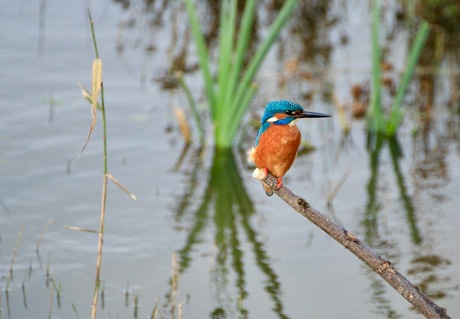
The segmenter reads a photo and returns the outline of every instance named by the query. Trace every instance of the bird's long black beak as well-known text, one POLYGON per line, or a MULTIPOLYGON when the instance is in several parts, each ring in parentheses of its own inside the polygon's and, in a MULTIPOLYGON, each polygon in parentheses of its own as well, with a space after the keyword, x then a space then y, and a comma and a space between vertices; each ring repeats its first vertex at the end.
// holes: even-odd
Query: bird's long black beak
POLYGON ((318 118, 331 117, 331 115, 323 113, 318 112, 304 111, 304 112, 296 114, 295 117, 298 118, 318 118))

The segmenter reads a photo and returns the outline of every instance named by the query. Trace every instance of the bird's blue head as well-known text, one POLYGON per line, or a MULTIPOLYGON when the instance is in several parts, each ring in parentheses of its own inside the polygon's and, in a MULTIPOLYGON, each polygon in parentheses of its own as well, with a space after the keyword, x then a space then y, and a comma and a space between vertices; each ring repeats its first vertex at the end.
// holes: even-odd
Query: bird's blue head
POLYGON ((295 121, 301 118, 313 118, 330 117, 330 115, 316 112, 304 111, 303 107, 297 103, 287 100, 280 100, 276 101, 272 101, 267 104, 263 115, 261 121, 262 125, 258 132, 256 139, 255 146, 257 146, 260 137, 272 124, 277 125, 293 125, 295 121))
POLYGON ((271 122, 275 123, 281 120, 285 120, 276 124, 288 124, 297 118, 289 116, 290 114, 303 113, 303 107, 297 103, 287 100, 280 100, 278 101, 272 101, 267 104, 263 115, 261 120, 262 124, 267 122, 271 122), (280 113, 288 115, 283 119, 274 117, 277 114, 282 114, 280 113))

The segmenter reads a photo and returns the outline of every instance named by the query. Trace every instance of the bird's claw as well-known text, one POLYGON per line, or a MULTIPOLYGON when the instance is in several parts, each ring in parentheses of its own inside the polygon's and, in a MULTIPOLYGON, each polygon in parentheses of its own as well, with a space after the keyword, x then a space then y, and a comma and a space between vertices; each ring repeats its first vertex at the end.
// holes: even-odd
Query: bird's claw
POLYGON ((262 168, 263 174, 264 172, 264 177, 267 177, 268 175, 268 169, 266 168, 262 168))
POLYGON ((277 185, 276 190, 278 191, 282 186, 282 178, 278 178, 280 179, 277 179, 277 185))

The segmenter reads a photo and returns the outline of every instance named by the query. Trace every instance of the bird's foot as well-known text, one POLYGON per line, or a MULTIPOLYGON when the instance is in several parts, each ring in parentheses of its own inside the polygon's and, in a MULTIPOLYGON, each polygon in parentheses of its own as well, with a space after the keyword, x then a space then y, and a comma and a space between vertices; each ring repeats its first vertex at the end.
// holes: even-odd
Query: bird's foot
POLYGON ((262 168, 263 174, 264 172, 264 177, 267 177, 269 172, 268 173, 268 169, 266 168, 262 168))
POLYGON ((282 178, 281 177, 277 179, 277 185, 276 190, 279 190, 282 186, 282 178))

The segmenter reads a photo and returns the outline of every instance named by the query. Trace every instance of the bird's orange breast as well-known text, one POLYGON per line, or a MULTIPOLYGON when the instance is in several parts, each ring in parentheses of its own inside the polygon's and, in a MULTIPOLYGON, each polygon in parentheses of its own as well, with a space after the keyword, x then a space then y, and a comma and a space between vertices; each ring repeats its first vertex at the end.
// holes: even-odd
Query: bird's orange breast
POLYGON ((278 125, 272 124, 260 137, 258 145, 256 146, 252 155, 256 166, 262 168, 266 168, 271 174, 277 178, 282 178, 292 165, 296 157, 300 145, 301 135, 298 129, 295 125, 278 125))

